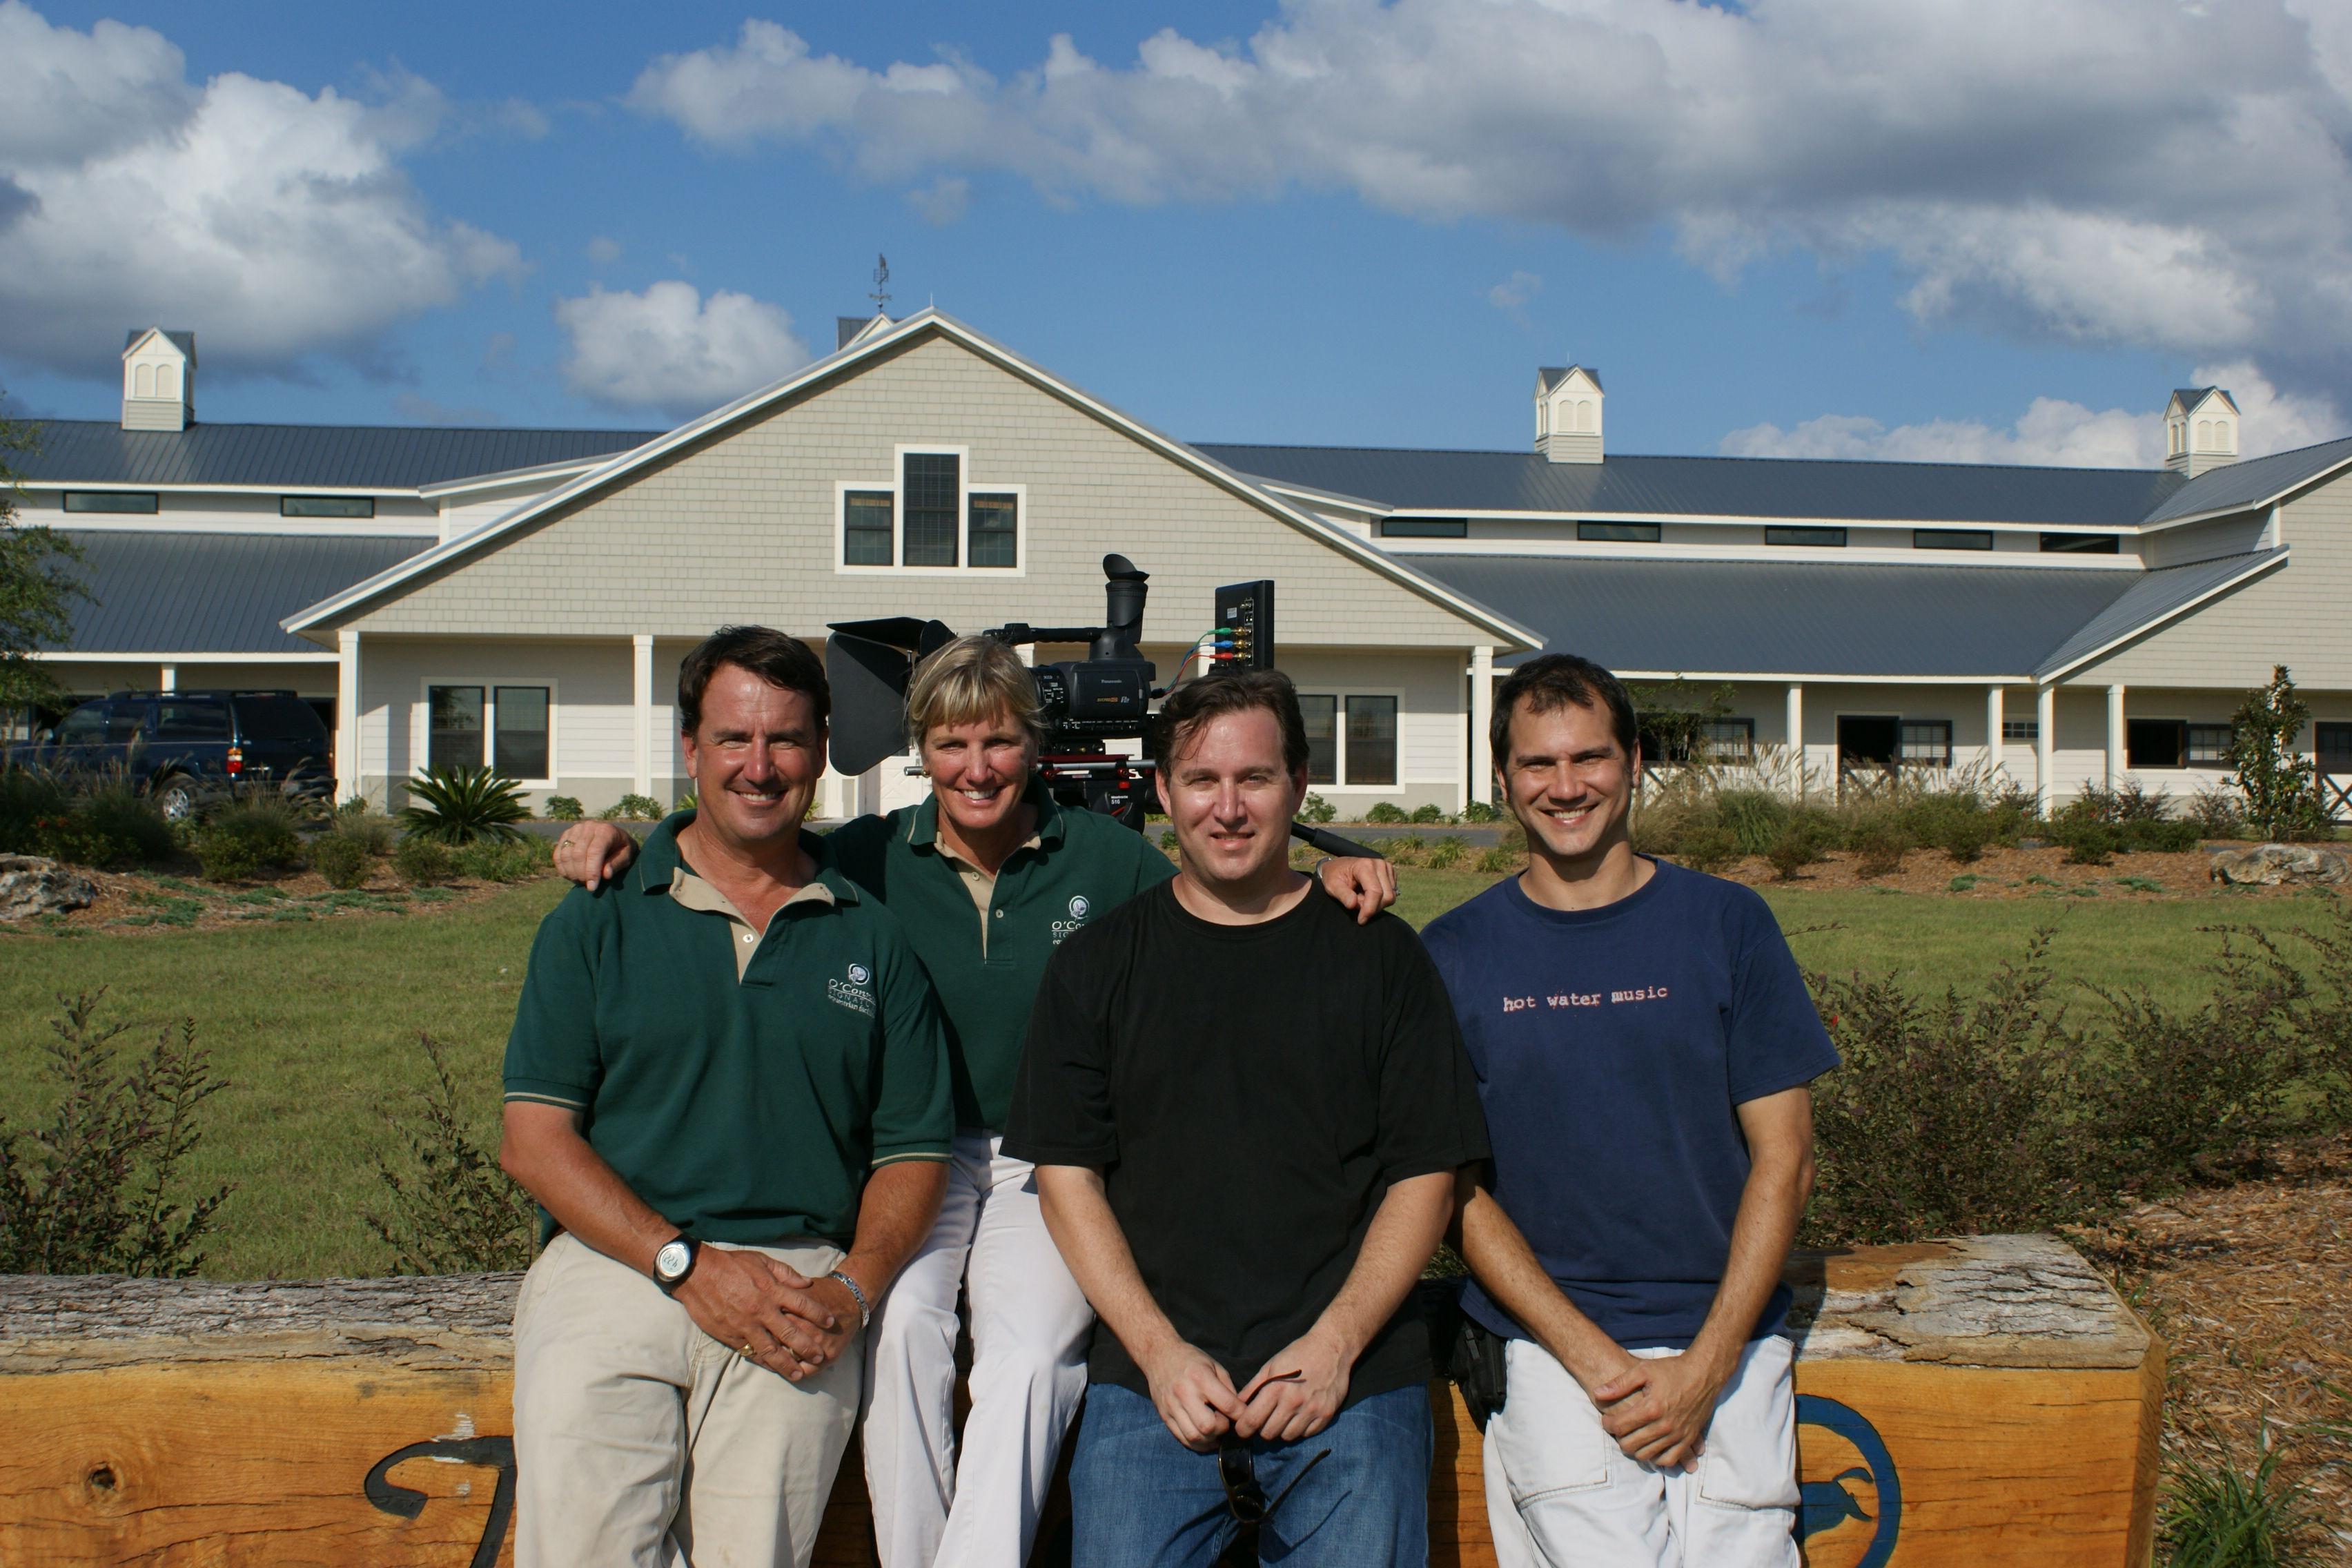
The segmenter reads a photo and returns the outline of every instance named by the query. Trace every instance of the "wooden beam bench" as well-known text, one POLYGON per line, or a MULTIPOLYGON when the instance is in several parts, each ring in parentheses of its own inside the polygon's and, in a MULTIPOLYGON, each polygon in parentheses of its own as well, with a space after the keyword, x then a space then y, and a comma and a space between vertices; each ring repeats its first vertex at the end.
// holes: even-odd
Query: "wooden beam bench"
MULTIPOLYGON (((520 1275, 296 1282, 147 1281, 109 1277, 0 1277, 0 1562, 7 1564, 331 1565, 337 1568, 490 1568, 511 1561, 511 1307, 520 1275)), ((1789 1275, 1798 1292, 1801 1544, 1810 1568, 2140 1567, 2149 1562, 2164 1368, 2162 1346, 2071 1249, 2048 1237, 2007 1237, 1799 1257, 1789 1275)), ((1475 1431, 1450 1385, 1432 1385, 1438 1439, 1431 1497, 1432 1563, 1448 1568, 1493 1564, 1475 1431)), ((862 1479, 853 1454, 835 1488, 815 1562, 835 1568, 874 1562, 862 1479)))

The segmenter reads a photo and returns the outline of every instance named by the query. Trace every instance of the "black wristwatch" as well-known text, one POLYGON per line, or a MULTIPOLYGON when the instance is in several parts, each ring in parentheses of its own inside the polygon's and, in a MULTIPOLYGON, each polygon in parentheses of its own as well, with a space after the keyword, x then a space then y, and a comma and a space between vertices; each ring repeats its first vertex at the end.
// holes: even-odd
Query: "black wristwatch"
POLYGON ((658 1249, 654 1259, 653 1279, 665 1294, 673 1294, 692 1272, 698 1254, 698 1242, 682 1234, 674 1237, 658 1249))

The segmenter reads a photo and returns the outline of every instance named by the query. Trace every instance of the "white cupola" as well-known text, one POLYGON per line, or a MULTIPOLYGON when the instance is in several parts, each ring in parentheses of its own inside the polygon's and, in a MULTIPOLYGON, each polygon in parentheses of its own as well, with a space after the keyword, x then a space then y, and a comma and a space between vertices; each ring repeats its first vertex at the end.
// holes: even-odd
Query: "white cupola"
POLYGON ((1535 395, 1536 418, 1535 448, 1553 462, 1598 464, 1603 460, 1602 434, 1602 391, 1596 371, 1581 366, 1539 368, 1535 395))
POLYGON ((2241 414, 2227 390, 2210 387, 2174 390, 2164 414, 2168 444, 2166 467, 2189 478, 2238 461, 2241 414))
POLYGON ((194 332, 151 328, 131 330, 123 354, 122 429, 179 432, 193 421, 193 379, 196 363, 194 332))

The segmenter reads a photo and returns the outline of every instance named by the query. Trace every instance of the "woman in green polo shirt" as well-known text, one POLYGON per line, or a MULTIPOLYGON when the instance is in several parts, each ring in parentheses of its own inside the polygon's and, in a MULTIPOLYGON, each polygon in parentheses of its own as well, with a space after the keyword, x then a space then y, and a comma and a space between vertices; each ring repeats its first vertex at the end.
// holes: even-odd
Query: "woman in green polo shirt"
MULTIPOLYGON (((970 636, 924 659, 907 695, 907 721, 932 789, 922 804, 847 823, 826 840, 836 867, 889 907, 932 981, 947 1021, 959 1129, 940 1220, 877 1310, 867 1342, 863 1443, 883 1568, 1017 1568, 1027 1560, 1063 1437, 1085 1390, 1092 1312, 1045 1227, 1030 1164, 1003 1157, 998 1149, 1031 1005, 1052 950, 1072 931, 1172 874, 1172 866, 1140 835, 1099 814, 1060 808, 1033 772, 1043 731, 1031 673, 1009 646, 970 636), (960 1446, 952 1424, 959 1295, 967 1302, 973 1349, 970 1410, 960 1446)), ((581 824, 558 841, 557 869, 591 886, 625 868, 635 846, 610 824, 581 824)), ((1393 874, 1383 861, 1348 858, 1325 864, 1322 879, 1331 894, 1369 916, 1394 900, 1393 874)))

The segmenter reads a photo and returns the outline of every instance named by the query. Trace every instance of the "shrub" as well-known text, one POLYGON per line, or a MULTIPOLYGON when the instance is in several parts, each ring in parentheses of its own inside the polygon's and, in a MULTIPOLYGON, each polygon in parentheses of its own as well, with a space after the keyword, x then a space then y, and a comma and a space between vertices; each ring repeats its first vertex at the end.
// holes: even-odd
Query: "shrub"
POLYGON ((2122 847, 2121 837, 2116 829, 2102 822, 2062 817, 2052 828, 2053 839, 2066 849, 2066 864, 2091 866, 2110 865, 2113 855, 2122 847))
POLYGON ((448 847, 438 840, 413 832, 400 841, 394 857, 394 867, 403 879, 415 886, 430 886, 446 881, 452 873, 452 856, 448 847))
POLYGON ((1376 803, 1366 812, 1363 820, 1369 823, 1381 825, 1402 824, 1408 820, 1406 814, 1396 805, 1384 801, 1376 803))
POLYGON ((1305 796, 1298 813, 1298 819, 1310 824, 1327 824, 1334 820, 1337 813, 1332 805, 1318 795, 1310 792, 1305 796))
POLYGON ((688 789, 678 793, 674 798, 671 809, 673 813, 698 810, 699 802, 694 790, 688 789))
POLYGON ((1784 798, 1761 789, 1718 790, 1715 797, 1716 813, 1721 825, 1734 836, 1741 855, 1764 855, 1796 809, 1784 798))
POLYGON ((410 1170, 404 1177, 382 1152, 375 1158, 378 1173, 391 1194, 391 1213, 364 1215, 371 1228, 394 1249, 397 1272, 420 1276, 528 1268, 535 1247, 538 1215, 534 1202, 469 1135, 460 1098, 436 1042, 424 1035, 420 1039, 432 1067, 436 1084, 415 1096, 422 1103, 422 1121, 404 1125, 387 1114, 387 1121, 408 1150, 410 1170))
POLYGON ((383 857, 392 852, 398 839, 397 825, 390 817, 364 809, 357 813, 338 812, 330 826, 327 836, 356 841, 370 856, 383 857))
POLYGON ((41 854, 38 823, 64 818, 70 808, 70 797, 59 775, 48 770, 13 764, 0 767, 0 853, 41 854))
POLYGON ((2135 818, 2118 824, 2118 835, 2124 847, 2131 850, 2176 853, 2197 850, 2201 835, 2197 823, 2185 820, 2135 818))
POLYGON ((1427 864, 1433 868, 1451 868, 1459 865, 1468 856, 1469 847, 1465 840, 1457 836, 1447 836, 1430 847, 1427 864))
POLYGON ((410 804, 398 815, 410 837, 425 837, 451 846, 467 843, 480 837, 512 838, 518 835, 511 824, 528 819, 530 812, 517 782, 484 767, 460 768, 435 767, 408 784, 411 796, 424 805, 410 804))
POLYGON ((64 1274, 121 1273, 152 1278, 193 1278, 205 1261, 196 1246, 231 1187, 183 1200, 174 1194, 179 1167, 201 1140, 195 1116, 204 1100, 228 1086, 212 1078, 206 1053, 195 1047, 193 1020, 162 1028, 147 1056, 127 1075, 116 1069, 114 1042, 130 1025, 98 1026, 92 1021, 104 991, 58 999, 65 1017, 53 1021, 46 1067, 59 1093, 47 1123, 37 1131, 13 1133, 0 1127, 0 1273, 64 1274))
POLYGON ((544 815, 549 820, 566 821, 579 821, 585 817, 584 805, 578 798, 559 795, 550 795, 544 803, 544 815))
POLYGON ((553 846, 547 840, 530 837, 506 841, 485 839, 459 847, 450 854, 451 864, 458 874, 484 881, 511 882, 528 879, 550 868, 553 846))
POLYGON ((1903 856, 1908 846, 1901 831, 1890 823, 1879 823, 1864 827, 1853 839, 1857 873, 1865 878, 1875 878, 1899 872, 1903 856))
POLYGON ((1710 873, 1717 872, 1742 858, 1738 839, 1731 830, 1720 825, 1706 824, 1688 829, 1680 836, 1677 857, 1684 865, 1695 870, 1710 873))
POLYGON ((2280 665, 2266 686, 2250 692, 2232 718, 2232 737, 2228 754, 2232 772, 2228 780, 2243 797, 2245 815, 2270 839, 2318 836, 2326 820, 2315 790, 2314 761, 2294 751, 2294 742, 2309 718, 2308 705, 2299 697, 2287 667, 2280 665))
POLYGON ((657 799, 647 795, 631 793, 623 795, 615 805, 620 817, 632 820, 656 820, 664 816, 663 808, 657 799))
POLYGON ((1426 825, 1443 823, 1445 819, 1445 814, 1434 803, 1425 803, 1412 811, 1410 819, 1412 823, 1426 825))
POLYGON ((1499 846, 1486 850, 1478 858, 1475 868, 1478 871, 1490 874, 1517 871, 1523 868, 1525 861, 1524 850, 1514 852, 1499 846))
POLYGON ((1481 824, 1497 820, 1500 814, 1496 806, 1485 801, 1474 799, 1466 804, 1462 814, 1463 820, 1467 823, 1481 824))
POLYGON ((1780 880, 1792 880, 1804 867, 1818 863, 1822 858, 1824 835, 1819 823, 1809 816, 1792 816, 1774 837, 1764 853, 1780 880))
POLYGON ((300 853, 300 842, 294 829, 299 815, 281 795, 256 793, 220 807, 194 835, 193 845, 206 880, 248 880, 258 869, 291 863, 300 853))
POLYGON ((173 828, 163 817, 156 803, 124 782, 110 781, 98 784, 81 800, 78 813, 92 833, 128 847, 129 857, 143 862, 168 858, 177 847, 173 828))
POLYGON ((2239 837, 2246 824, 2241 801, 2225 788, 2210 787, 2200 792, 2189 805, 2189 815, 2202 838, 2231 839, 2239 837))
POLYGON ((1988 813, 1952 814, 1937 824, 1931 843, 1945 851, 1956 863, 1969 864, 1979 859, 1994 834, 1994 823, 1988 813))
POLYGON ((346 835, 332 833, 321 835, 311 847, 308 857, 312 868, 318 871, 334 889, 346 890, 362 887, 372 874, 375 860, 361 839, 346 835))

